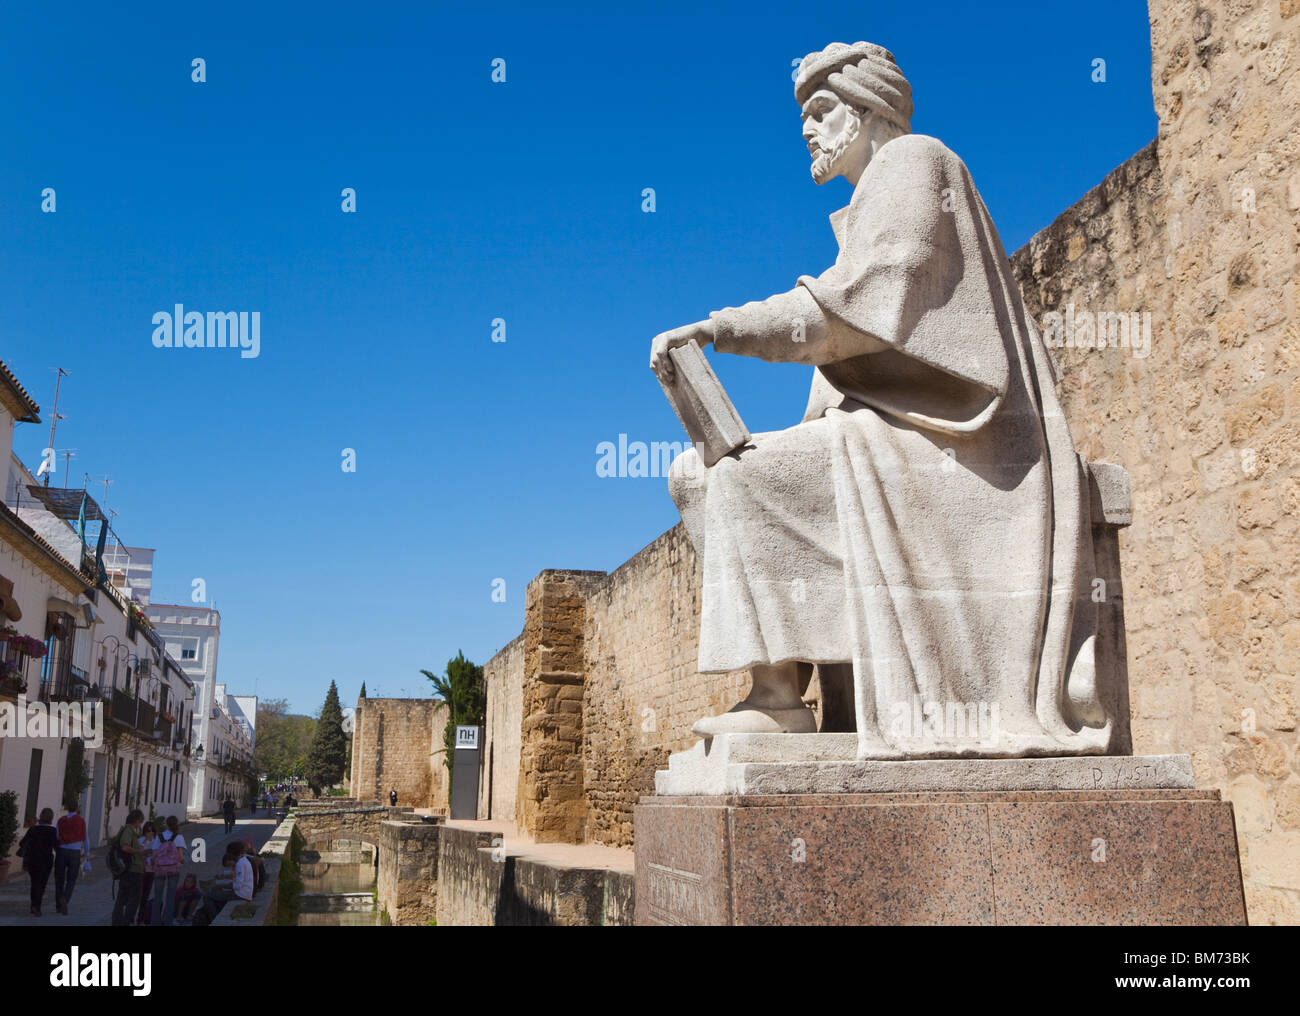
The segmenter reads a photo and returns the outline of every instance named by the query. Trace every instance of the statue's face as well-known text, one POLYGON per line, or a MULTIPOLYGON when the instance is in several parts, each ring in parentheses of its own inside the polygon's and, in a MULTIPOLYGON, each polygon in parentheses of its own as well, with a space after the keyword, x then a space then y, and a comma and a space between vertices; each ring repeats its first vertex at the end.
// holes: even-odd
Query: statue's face
POLYGON ((861 135, 861 118, 857 110, 846 104, 830 89, 820 89, 807 100, 802 110, 803 134, 812 159, 811 171, 815 182, 820 185, 844 173, 847 167, 846 155, 861 135))

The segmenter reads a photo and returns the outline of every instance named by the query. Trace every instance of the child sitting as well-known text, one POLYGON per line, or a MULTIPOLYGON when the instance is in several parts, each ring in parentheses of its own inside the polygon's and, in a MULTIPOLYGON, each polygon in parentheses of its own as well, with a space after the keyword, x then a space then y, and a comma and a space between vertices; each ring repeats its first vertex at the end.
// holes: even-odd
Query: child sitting
POLYGON ((175 920, 177 924, 189 925, 192 921, 194 913, 202 902, 202 894, 199 889, 195 874, 187 874, 175 894, 175 920))

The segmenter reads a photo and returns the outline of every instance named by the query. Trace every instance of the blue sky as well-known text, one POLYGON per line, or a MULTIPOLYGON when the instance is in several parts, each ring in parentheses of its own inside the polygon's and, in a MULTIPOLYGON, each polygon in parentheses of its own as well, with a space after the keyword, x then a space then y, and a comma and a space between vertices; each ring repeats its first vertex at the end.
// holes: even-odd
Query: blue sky
MULTIPOLYGON (((521 630, 525 584, 544 567, 612 569, 678 520, 663 478, 598 478, 598 442, 684 440, 647 362, 652 336, 720 308, 782 291, 835 260, 827 215, 849 200, 847 183, 812 184, 790 77, 792 60, 831 41, 873 41, 892 49, 915 91, 914 131, 938 136, 966 161, 1011 252, 1155 135, 1146 6, 1133 0, 977 5, 950 0, 901 3, 563 4, 447 8, 421 4, 211 5, 211 9, 60 4, 1 12, 4 159, 0 161, 0 353, 49 415, 56 364, 66 368, 56 446, 75 449, 71 486, 88 471, 97 497, 106 473, 124 542, 157 548, 154 600, 189 603, 192 578, 201 577, 224 620, 219 672, 232 690, 288 699, 297 711, 316 711, 332 678, 348 703, 365 680, 371 695, 426 695, 421 667, 439 671, 458 649, 482 663, 521 630), (154 349, 152 316, 181 302, 190 310, 261 312, 261 356, 246 360, 230 349, 154 349), (355 188, 357 212, 341 212, 342 188, 355 188), (40 212, 45 187, 56 189, 57 212, 40 212), (492 319, 506 320, 506 342, 491 342, 492 319), (193 58, 206 60, 206 83, 191 81, 193 58), (343 448, 356 449, 356 473, 341 470, 343 448), (505 59, 506 83, 490 81, 495 58, 505 59), (645 187, 655 188, 656 212, 641 211, 645 187), (1106 60, 1106 82, 1092 81, 1095 58, 1106 60), (496 578, 505 579, 506 602, 491 600, 496 578)), ((715 356, 714 365, 751 431, 780 429, 800 419, 810 369, 715 356)), ((14 448, 34 470, 48 437, 47 425, 20 425, 14 448)))

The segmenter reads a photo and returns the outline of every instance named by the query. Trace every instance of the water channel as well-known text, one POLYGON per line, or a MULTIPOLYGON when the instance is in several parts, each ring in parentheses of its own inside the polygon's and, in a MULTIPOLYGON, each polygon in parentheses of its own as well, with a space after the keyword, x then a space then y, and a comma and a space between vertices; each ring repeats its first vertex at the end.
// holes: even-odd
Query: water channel
POLYGON ((300 871, 303 886, 297 920, 298 926, 357 926, 378 925, 380 921, 374 894, 377 873, 375 846, 357 841, 336 840, 304 847, 299 857, 300 871))

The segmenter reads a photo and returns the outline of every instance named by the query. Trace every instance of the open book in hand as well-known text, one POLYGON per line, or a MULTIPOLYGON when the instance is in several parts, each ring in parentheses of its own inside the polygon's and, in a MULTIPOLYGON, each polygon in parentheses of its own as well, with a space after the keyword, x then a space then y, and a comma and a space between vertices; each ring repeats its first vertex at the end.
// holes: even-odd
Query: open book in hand
POLYGON ((748 442, 750 434, 697 343, 693 341, 668 351, 676 372, 670 380, 655 372, 664 392, 706 467, 711 467, 720 459, 748 442))

